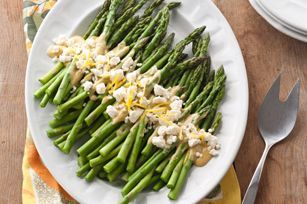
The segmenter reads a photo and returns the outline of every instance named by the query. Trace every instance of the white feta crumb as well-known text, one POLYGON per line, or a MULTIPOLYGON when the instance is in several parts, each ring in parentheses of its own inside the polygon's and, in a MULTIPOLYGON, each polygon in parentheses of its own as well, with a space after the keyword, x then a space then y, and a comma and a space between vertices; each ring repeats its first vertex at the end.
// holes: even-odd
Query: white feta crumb
POLYGON ((173 135, 169 135, 171 136, 168 136, 166 142, 168 145, 172 145, 173 144, 177 141, 177 137, 173 135))
POLYGON ((218 155, 218 151, 214 149, 211 149, 209 152, 209 154, 213 156, 217 156, 218 155))
POLYGON ((132 58, 130 57, 128 57, 124 62, 122 66, 122 68, 124 71, 128 71, 129 70, 132 65, 133 67, 134 62, 132 58))
POLYGON ((193 147, 198 144, 200 144, 201 140, 200 142, 200 139, 194 138, 190 138, 188 141, 188 143, 189 147, 193 147))
POLYGON ((150 123, 153 124, 159 121, 159 120, 155 115, 151 113, 147 113, 146 115, 149 120, 150 123))
POLYGON ((81 59, 79 59, 76 63, 76 67, 79 69, 81 69, 83 66, 85 62, 85 60, 81 59))
POLYGON ((132 111, 129 111, 129 118, 130 122, 135 123, 143 113, 144 111, 143 109, 139 109, 139 108, 132 111))
POLYGON ((149 80, 147 77, 145 77, 140 80, 140 85, 143 87, 145 87, 149 80))
POLYGON ((194 124, 190 123, 188 123, 188 124, 184 126, 184 131, 186 134, 195 133, 197 132, 197 129, 194 124))
POLYGON ((180 100, 180 97, 176 96, 172 96, 171 98, 171 102, 175 101, 176 100, 180 100))
POLYGON ((140 63, 137 63, 136 66, 138 67, 140 67, 144 64, 140 63))
POLYGON ((129 73, 126 75, 126 78, 128 82, 132 82, 132 83, 136 81, 138 75, 138 71, 134 71, 129 73))
POLYGON ((147 98, 143 98, 140 100, 140 104, 144 106, 148 106, 150 104, 149 100, 145 99, 147 98))
POLYGON ((95 62, 102 64, 105 64, 107 62, 108 58, 104 55, 97 55, 95 58, 95 62))
POLYGON ((106 90, 106 87, 104 83, 101 83, 97 85, 96 88, 96 93, 99 94, 104 94, 106 90))
POLYGON ((173 101, 170 105, 171 109, 174 110, 181 110, 183 102, 182 100, 177 100, 173 101))
POLYGON ((62 35, 58 36, 59 37, 53 39, 53 41, 56 45, 60 45, 65 46, 67 45, 67 41, 68 39, 65 35, 62 35))
POLYGON ((218 150, 222 147, 221 146, 219 143, 215 145, 215 149, 218 150))
POLYGON ((203 156, 203 154, 199 152, 196 152, 195 155, 198 159, 199 158, 203 156))
POLYGON ((119 113, 118 110, 114 107, 115 106, 109 105, 106 110, 106 112, 111 118, 115 118, 118 114, 119 113))
POLYGON ((167 117, 168 119, 172 121, 176 121, 180 118, 181 114, 181 111, 175 110, 170 110, 169 112, 168 110, 167 117))
POLYGON ((218 143, 218 138, 214 136, 211 136, 209 140, 208 141, 208 145, 212 147, 212 148, 216 148, 215 147, 218 143))
POLYGON ((157 132, 159 136, 163 136, 166 135, 167 127, 168 126, 160 126, 159 125, 158 130, 157 132))
POLYGON ((109 61, 110 65, 115 66, 119 64, 120 60, 120 58, 116 56, 112 57, 109 61))
POLYGON ((127 95, 126 90, 126 88, 122 86, 123 87, 121 87, 118 89, 114 91, 113 96, 116 100, 118 102, 120 102, 126 98, 126 93, 127 95))
POLYGON ((124 79, 124 73, 122 69, 116 69, 118 70, 114 70, 110 72, 110 78, 112 82, 113 80, 114 82, 115 78, 119 81, 123 79, 124 79))
POLYGON ((163 136, 156 136, 152 137, 152 144, 158 147, 158 148, 162 148, 162 149, 166 148, 166 142, 163 136))
POLYGON ((137 87, 135 86, 131 86, 127 88, 127 90, 125 99, 126 103, 129 97, 131 100, 134 100, 135 96, 136 98, 137 92, 137 87))
POLYGON ((64 63, 68 62, 72 60, 72 57, 71 56, 61 55, 59 57, 59 61, 64 63))
POLYGON ((157 96, 159 97, 155 97, 152 99, 152 103, 154 104, 158 104, 167 102, 167 99, 163 97, 157 96))
POLYGON ((170 92, 169 94, 168 90, 157 84, 155 84, 154 87, 154 94, 157 96, 162 96, 166 98, 169 98, 170 96, 170 92))
POLYGON ((94 38, 88 38, 86 41, 86 43, 89 47, 94 48, 96 46, 96 42, 94 38))
POLYGON ((102 75, 103 73, 103 71, 99 69, 94 68, 90 70, 92 71, 91 72, 97 77, 102 75))
POLYGON ((144 95, 145 94, 141 91, 140 90, 137 94, 138 99, 139 98, 142 98, 144 95))
POLYGON ((169 126, 168 125, 166 132, 167 134, 172 135, 178 135, 180 131, 180 127, 178 125, 174 124, 169 126))
POLYGON ((83 86, 85 91, 88 91, 92 88, 93 84, 93 83, 89 81, 85 81, 82 85, 83 86))

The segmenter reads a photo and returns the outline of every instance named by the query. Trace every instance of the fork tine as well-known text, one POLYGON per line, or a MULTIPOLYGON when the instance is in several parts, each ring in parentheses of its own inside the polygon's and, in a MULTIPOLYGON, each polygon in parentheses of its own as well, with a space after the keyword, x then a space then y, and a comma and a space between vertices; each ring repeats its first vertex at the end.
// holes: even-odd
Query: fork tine
POLYGON ((300 80, 297 80, 296 84, 294 85, 285 102, 288 105, 290 105, 298 108, 299 104, 299 100, 300 86, 300 80))
POLYGON ((274 101, 279 101, 280 85, 281 74, 279 74, 279 75, 274 82, 271 87, 266 96, 265 95, 265 100, 274 101))

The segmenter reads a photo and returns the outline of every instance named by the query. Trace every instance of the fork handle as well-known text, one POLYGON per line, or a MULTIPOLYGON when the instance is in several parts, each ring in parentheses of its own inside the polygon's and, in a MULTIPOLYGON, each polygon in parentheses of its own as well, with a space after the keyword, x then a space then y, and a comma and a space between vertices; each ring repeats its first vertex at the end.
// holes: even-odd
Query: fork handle
POLYGON ((242 204, 253 204, 255 201, 259 185, 260 181, 261 175, 266 158, 269 151, 271 147, 271 145, 267 145, 266 144, 265 149, 259 162, 253 176, 251 181, 245 193, 245 195, 243 199, 242 204))

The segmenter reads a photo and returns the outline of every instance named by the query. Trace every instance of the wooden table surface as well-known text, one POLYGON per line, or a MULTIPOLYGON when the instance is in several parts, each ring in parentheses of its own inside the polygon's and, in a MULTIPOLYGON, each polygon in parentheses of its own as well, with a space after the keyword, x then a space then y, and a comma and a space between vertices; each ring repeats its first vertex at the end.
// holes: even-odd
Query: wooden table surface
MULTIPOLYGON (((307 94, 306 89, 307 81, 307 44, 288 37, 274 29, 255 12, 246 0, 214 0, 230 23, 238 40, 244 56, 249 81, 250 101, 248 122, 244 139, 235 163, 243 195, 246 189, 263 150, 264 146, 256 128, 257 114, 259 106, 272 82, 280 72, 283 71, 281 97, 285 98, 288 92, 299 77, 302 81, 300 101, 300 110, 296 126, 290 137, 272 149, 265 166, 261 181, 260 189, 257 199, 257 203, 279 203, 307 203, 307 147, 307 124, 307 94)), ((0 0, 0 24, 2 28, 0 35, 0 137, 1 144, 0 163, 0 203, 21 203, 21 190, 22 178, 21 165, 22 161, 26 128, 26 119, 24 101, 24 79, 27 59, 24 41, 22 21, 22 0, 0 0)))

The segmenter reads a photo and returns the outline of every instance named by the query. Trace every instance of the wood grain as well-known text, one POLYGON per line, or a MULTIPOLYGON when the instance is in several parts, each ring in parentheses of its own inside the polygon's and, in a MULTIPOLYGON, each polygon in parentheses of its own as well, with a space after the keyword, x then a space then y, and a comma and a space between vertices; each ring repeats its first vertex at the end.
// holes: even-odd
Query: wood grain
MULTIPOLYGON (((290 38, 277 31, 267 23, 252 9, 247 0, 214 0, 230 23, 237 37, 244 56, 249 82, 250 100, 248 124, 243 142, 235 163, 243 195, 252 176, 262 152, 264 146, 256 127, 257 114, 259 106, 272 82, 281 71, 283 72, 281 97, 285 98, 288 92, 299 77, 302 81, 299 116, 295 129, 289 138, 272 149, 265 166, 257 199, 257 203, 261 204, 292 203, 307 203, 307 150, 306 127, 307 115, 307 95, 306 91, 307 67, 307 44, 290 38)), ((26 119, 24 107, 24 79, 26 63, 26 53, 24 41, 22 22, 22 0, 1 0, 0 5, 0 24, 2 28, 0 35, 0 106, 1 110, 0 123, 0 139, 1 143, 0 166, 1 171, 0 178, 0 203, 21 203, 21 185, 22 181, 21 166, 24 144, 26 125, 26 119)))
POLYGON ((0 24, 2 28, 0 34, 0 108, 1 112, 0 119, 0 139, 1 143, 0 164, 0 203, 21 203, 21 191, 22 175, 21 168, 24 145, 26 126, 26 118, 24 104, 24 80, 27 60, 23 34, 22 19, 22 1, 18 0, 0 0, 0 24))
POLYGON ((291 135, 284 141, 273 148, 268 157, 263 173, 261 181, 260 188, 256 203, 276 204, 287 203, 307 203, 307 147, 306 127, 307 117, 307 95, 306 91, 307 77, 307 44, 290 38, 276 30, 257 14, 249 4, 247 0, 217 0, 216 3, 231 25, 237 37, 245 59, 249 83, 249 95, 250 99, 248 123, 244 139, 235 163, 236 168, 243 196, 260 158, 264 147, 263 143, 257 129, 257 112, 262 101, 273 80, 282 72, 281 98, 284 100, 298 78, 302 81, 300 101, 300 109, 297 123, 295 128, 291 135))

